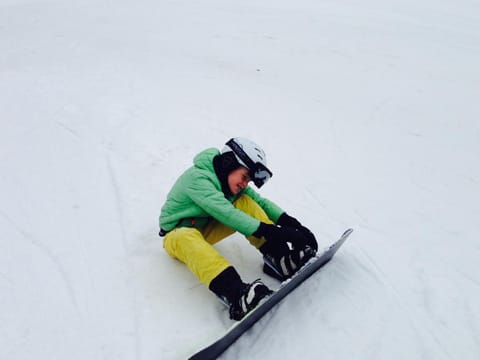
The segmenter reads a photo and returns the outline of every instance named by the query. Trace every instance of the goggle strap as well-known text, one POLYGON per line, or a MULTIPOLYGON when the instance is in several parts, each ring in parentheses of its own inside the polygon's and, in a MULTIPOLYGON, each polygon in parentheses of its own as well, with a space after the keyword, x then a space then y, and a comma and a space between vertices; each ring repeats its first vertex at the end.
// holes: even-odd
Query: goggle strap
POLYGON ((244 162, 247 167, 251 170, 255 169, 255 164, 253 161, 245 152, 241 147, 241 146, 236 143, 233 138, 226 143, 240 159, 244 162))

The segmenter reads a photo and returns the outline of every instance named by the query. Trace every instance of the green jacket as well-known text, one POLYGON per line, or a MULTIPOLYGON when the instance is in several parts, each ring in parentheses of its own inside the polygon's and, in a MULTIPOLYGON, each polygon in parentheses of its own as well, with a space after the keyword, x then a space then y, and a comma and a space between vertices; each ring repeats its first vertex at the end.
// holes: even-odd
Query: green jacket
POLYGON ((168 194, 167 199, 161 210, 159 221, 161 229, 168 231, 180 226, 190 226, 201 227, 205 225, 213 218, 247 236, 251 235, 258 229, 260 221, 234 207, 232 203, 242 194, 246 194, 261 206, 271 220, 276 223, 279 217, 284 211, 270 200, 263 198, 249 186, 236 195, 228 199, 222 191, 221 184, 215 172, 213 164, 213 158, 220 153, 218 149, 210 148, 199 153, 194 159, 194 165, 185 171, 177 180, 168 194), (195 224, 190 223, 193 217, 195 224))

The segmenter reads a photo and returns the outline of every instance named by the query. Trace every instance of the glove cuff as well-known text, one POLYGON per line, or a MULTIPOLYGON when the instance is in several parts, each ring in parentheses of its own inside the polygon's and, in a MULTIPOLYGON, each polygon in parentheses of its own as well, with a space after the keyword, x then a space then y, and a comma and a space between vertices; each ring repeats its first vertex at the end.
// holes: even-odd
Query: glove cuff
POLYGON ((297 229, 301 227, 301 225, 299 221, 295 218, 289 215, 285 212, 278 218, 277 223, 277 225, 290 227, 297 228, 297 229))
POLYGON ((258 228, 252 235, 258 238, 265 237, 268 231, 268 226, 266 223, 260 222, 260 224, 258 228))

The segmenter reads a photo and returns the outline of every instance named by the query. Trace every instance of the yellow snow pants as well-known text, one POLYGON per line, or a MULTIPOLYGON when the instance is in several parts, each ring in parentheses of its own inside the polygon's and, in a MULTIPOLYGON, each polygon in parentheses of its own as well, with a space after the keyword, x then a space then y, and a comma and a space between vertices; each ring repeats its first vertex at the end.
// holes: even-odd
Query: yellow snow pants
MULTIPOLYGON (((235 232, 235 230, 215 220, 211 220, 205 227, 199 229, 195 228, 183 227, 177 228, 169 232, 164 239, 164 248, 170 256, 186 264, 190 271, 195 274, 202 284, 208 287, 211 281, 227 268, 232 265, 212 246, 216 243, 227 237, 235 232)), ((273 223, 268 217, 264 210, 249 196, 244 194, 237 199, 233 204, 236 208, 265 223, 271 224, 273 223)), ((265 239, 249 236, 247 238, 251 244, 257 248, 264 244, 265 239)))

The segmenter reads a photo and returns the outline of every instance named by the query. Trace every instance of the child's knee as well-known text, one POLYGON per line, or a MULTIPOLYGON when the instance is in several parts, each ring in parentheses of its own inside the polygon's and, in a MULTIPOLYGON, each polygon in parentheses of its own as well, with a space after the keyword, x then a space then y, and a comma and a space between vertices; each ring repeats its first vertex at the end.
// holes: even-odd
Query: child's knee
POLYGON ((255 201, 249 196, 245 194, 243 194, 234 202, 234 206, 238 209, 253 217, 262 222, 270 224, 273 222, 259 204, 255 201))

